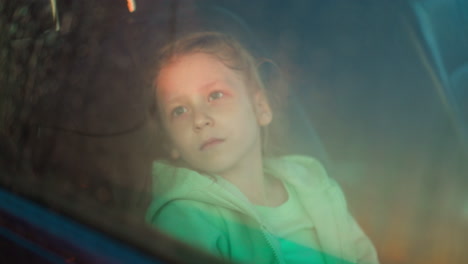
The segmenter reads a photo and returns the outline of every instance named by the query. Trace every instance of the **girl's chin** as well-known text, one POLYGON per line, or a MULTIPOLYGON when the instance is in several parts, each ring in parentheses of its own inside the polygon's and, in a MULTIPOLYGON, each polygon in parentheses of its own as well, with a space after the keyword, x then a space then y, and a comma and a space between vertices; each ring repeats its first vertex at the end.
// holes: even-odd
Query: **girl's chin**
POLYGON ((230 162, 227 160, 221 158, 223 157, 218 157, 218 158, 210 160, 211 159, 207 159, 202 162, 198 163, 197 166, 193 166, 195 169, 196 167, 198 171, 204 172, 210 174, 214 174, 221 175, 229 171, 234 167, 235 167, 235 162, 230 162))

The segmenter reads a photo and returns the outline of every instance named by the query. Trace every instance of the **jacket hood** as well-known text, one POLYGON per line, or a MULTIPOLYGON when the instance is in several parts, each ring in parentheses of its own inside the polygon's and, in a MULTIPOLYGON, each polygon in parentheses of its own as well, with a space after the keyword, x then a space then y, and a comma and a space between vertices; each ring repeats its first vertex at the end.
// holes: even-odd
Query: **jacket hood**
MULTIPOLYGON (((153 164, 153 170, 152 174, 153 178, 153 200, 147 212, 147 217, 157 214, 159 210, 172 201, 179 200, 191 200, 223 207, 257 216, 255 211, 250 203, 243 193, 235 186, 223 178, 217 175, 205 175, 193 170, 174 166, 164 161, 158 161, 153 164)), ((323 168, 319 162, 312 158, 303 156, 286 156, 279 158, 264 159, 264 172, 278 178, 284 182, 290 184, 299 190, 303 186, 308 186, 307 192, 315 192, 329 185, 328 178, 323 168)))

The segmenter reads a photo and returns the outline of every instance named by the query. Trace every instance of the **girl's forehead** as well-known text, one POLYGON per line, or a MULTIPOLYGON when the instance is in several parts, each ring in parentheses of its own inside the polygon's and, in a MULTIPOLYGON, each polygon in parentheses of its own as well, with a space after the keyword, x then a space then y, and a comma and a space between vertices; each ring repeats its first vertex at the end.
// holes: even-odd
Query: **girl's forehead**
POLYGON ((176 95, 205 89, 217 83, 231 83, 236 79, 242 79, 239 73, 229 68, 215 56, 203 53, 195 53, 176 57, 161 68, 155 83, 156 84, 157 94, 164 97, 169 96, 171 97, 176 95))

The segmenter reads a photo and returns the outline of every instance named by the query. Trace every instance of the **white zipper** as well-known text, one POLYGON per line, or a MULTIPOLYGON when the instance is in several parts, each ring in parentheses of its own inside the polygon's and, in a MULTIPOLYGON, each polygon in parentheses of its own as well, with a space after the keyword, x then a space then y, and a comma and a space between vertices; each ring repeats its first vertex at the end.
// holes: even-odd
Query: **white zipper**
MULTIPOLYGON (((269 246, 272 251, 277 263, 280 264, 285 264, 285 263, 280 256, 279 256, 277 251, 271 241, 269 236, 270 236, 268 231, 267 231, 265 226, 260 220, 256 212, 252 209, 252 205, 249 203, 245 203, 243 206, 242 210, 237 209, 236 211, 237 211, 249 217, 250 217, 260 225, 260 228, 263 235, 269 246)), ((227 194, 232 196, 235 200, 239 200, 240 197, 237 197, 232 191, 229 185, 227 186, 226 187, 224 184, 220 187, 227 189, 227 194)), ((233 208, 225 207, 226 208, 232 210, 233 210, 233 208)), ((221 179, 222 182, 225 179, 221 179)), ((243 196, 242 192, 240 195, 243 196)))
POLYGON ((260 224, 260 228, 265 239, 273 252, 274 256, 275 257, 278 264, 284 264, 284 261, 279 257, 277 252, 271 241, 269 236, 270 236, 269 232, 266 231, 266 227, 262 224, 260 224))

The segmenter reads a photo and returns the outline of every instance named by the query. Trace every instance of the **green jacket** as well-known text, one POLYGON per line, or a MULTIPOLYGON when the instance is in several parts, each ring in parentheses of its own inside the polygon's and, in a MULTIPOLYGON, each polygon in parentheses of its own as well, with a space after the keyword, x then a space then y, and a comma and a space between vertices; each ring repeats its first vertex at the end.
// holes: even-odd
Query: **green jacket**
MULTIPOLYGON (((188 243, 227 259, 246 263, 284 263, 278 242, 267 229, 249 201, 240 191, 220 177, 211 178, 185 168, 176 168, 163 162, 155 162, 153 172, 153 199, 147 212, 147 221, 162 230, 188 243)), ((264 162, 264 172, 274 176, 289 184, 295 188, 300 200, 313 223, 326 263, 378 263, 376 252, 372 244, 349 213, 343 193, 335 181, 329 178, 319 162, 311 158, 303 156, 288 156, 276 159, 269 159, 264 162)))

